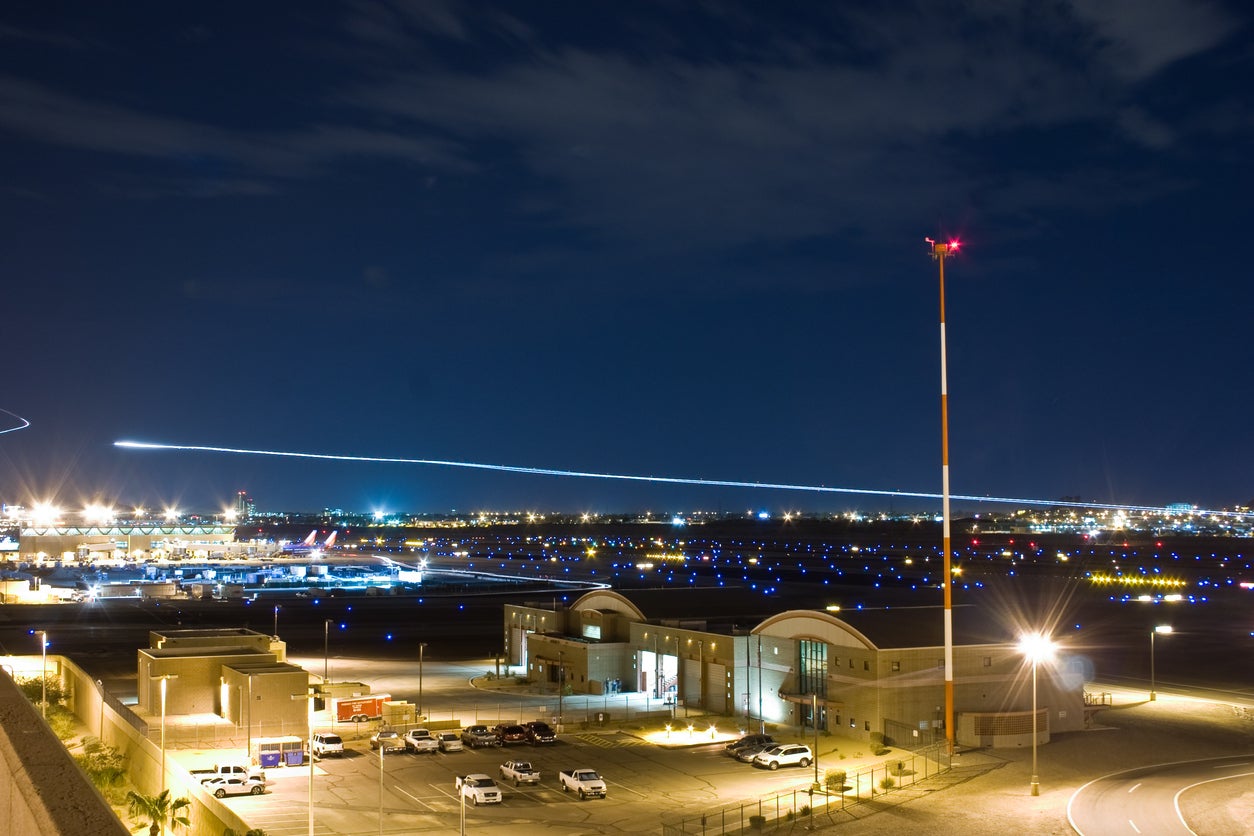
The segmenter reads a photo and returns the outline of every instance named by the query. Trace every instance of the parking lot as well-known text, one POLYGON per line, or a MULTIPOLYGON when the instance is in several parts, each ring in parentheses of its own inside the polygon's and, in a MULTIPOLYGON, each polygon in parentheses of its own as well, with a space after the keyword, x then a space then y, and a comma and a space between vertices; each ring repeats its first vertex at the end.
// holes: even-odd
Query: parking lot
MULTIPOLYGON (((645 742, 640 727, 564 728, 554 744, 521 743, 451 752, 380 754, 369 747, 374 724, 335 727, 344 740, 344 756, 320 758, 314 765, 314 821, 317 834, 458 832, 462 811, 454 784, 455 776, 483 772, 497 779, 500 765, 508 760, 530 760, 542 777, 537 786, 501 784, 501 804, 465 807, 467 833, 624 833, 659 832, 664 821, 794 788, 809 788, 815 769, 781 768, 777 773, 738 762, 724 752, 725 733, 713 742, 702 731, 686 741, 678 723, 670 747, 645 742), (560 790, 559 769, 594 768, 608 784, 607 798, 582 800, 560 790)), ((484 670, 474 663, 429 665, 426 674, 427 715, 435 719, 464 715, 466 724, 527 721, 546 715, 550 697, 485 694, 469 685, 469 677, 484 670)), ((269 791, 261 796, 231 797, 224 802, 270 836, 294 836, 307 832, 309 767, 268 768, 269 791)), ((382 684, 393 693, 408 693, 406 673, 376 662, 336 661, 344 676, 382 684)), ((180 752, 183 761, 212 759, 212 751, 180 752)), ((722 718, 724 732, 738 733, 735 721, 722 718)), ((785 730, 775 735, 784 741, 801 739, 785 730)))

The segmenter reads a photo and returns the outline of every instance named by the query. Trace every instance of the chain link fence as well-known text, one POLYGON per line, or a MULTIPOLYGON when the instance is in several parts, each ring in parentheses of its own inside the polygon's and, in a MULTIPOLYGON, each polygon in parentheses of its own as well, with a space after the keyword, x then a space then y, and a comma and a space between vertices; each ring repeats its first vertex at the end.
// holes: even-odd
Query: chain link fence
POLYGON ((848 808, 910 787, 918 782, 938 775, 953 768, 946 750, 948 744, 943 742, 899 757, 850 771, 837 767, 826 767, 820 774, 820 783, 709 811, 663 824, 663 836, 716 836, 720 834, 750 834, 800 826, 836 823, 835 816, 848 808))

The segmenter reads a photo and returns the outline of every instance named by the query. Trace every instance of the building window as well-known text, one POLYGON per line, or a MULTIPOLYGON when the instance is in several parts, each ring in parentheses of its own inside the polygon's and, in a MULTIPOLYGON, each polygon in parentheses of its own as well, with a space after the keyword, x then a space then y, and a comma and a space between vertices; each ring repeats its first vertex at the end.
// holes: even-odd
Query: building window
POLYGON ((827 643, 819 641, 800 640, 799 645, 798 683, 801 694, 813 694, 826 698, 827 659, 827 643))
POLYGON ((852 669, 854 668, 854 661, 851 656, 849 660, 849 668, 852 669))
POLYGON ((863 670, 865 671, 870 671, 869 660, 864 660, 863 665, 863 670))
POLYGON ((983 667, 992 667, 992 656, 984 656, 983 659, 983 667))
POLYGON ((870 732, 871 728, 869 721, 864 721, 864 730, 868 732, 870 732))
POLYGON ((937 667, 942 669, 945 667, 945 663, 943 658, 939 659, 937 663, 937 667))
POLYGON ((891 661, 891 670, 894 672, 900 671, 900 661, 891 661))

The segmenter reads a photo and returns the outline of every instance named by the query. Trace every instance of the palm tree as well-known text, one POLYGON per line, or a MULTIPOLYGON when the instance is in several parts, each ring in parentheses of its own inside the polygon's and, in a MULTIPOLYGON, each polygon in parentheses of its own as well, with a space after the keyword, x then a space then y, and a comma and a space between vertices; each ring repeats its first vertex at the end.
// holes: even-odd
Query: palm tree
POLYGON ((142 795, 133 791, 128 793, 127 798, 129 806, 128 812, 132 820, 148 820, 150 836, 161 836, 167 825, 172 829, 182 826, 190 828, 190 820, 187 815, 191 802, 186 798, 181 798, 171 801, 169 790, 164 790, 157 796, 142 795))

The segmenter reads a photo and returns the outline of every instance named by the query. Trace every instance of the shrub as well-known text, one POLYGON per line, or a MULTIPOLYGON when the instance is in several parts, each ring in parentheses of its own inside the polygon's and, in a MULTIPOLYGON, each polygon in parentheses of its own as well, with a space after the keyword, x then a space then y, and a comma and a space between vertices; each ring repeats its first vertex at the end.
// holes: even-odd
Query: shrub
POLYGON ((882 791, 887 792, 895 786, 895 780, 891 777, 887 776, 879 782, 879 786, 882 791))
POLYGON ((758 830, 763 830, 765 826, 766 820, 765 816, 761 815, 751 815, 749 818, 749 822, 751 829, 758 830))
POLYGON ((61 703, 64 699, 66 694, 59 678, 49 675, 45 680, 40 677, 24 677, 17 680, 19 688, 29 701, 38 707, 45 690, 49 707, 61 703))
POLYGON ((843 791, 847 778, 847 774, 846 770, 834 769, 830 769, 825 772, 824 780, 828 790, 843 791))
POLYGON ((811 815, 811 807, 808 805, 803 805, 798 812, 802 816, 807 816, 811 815))

